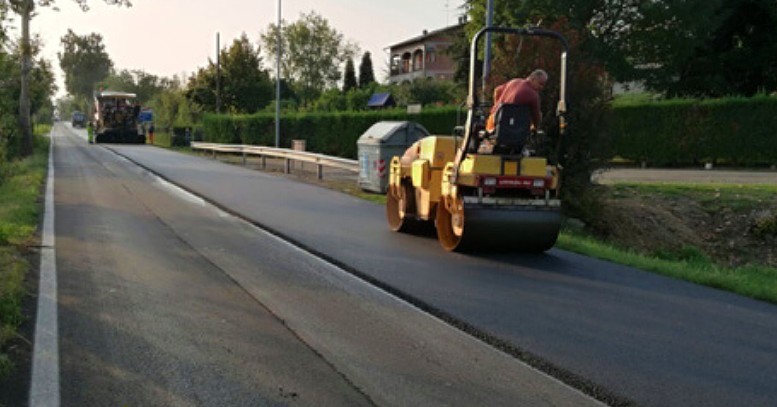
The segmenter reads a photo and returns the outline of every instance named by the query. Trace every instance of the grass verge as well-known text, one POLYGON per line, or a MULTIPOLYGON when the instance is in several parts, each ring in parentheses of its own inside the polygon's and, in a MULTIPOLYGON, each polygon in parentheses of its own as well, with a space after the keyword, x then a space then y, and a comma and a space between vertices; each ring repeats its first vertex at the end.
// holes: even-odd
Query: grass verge
MULTIPOLYGON (((24 320, 21 310, 21 303, 26 291, 24 284, 25 278, 30 266, 23 256, 25 248, 36 243, 41 206, 38 202, 46 175, 48 159, 48 140, 36 135, 35 151, 34 155, 25 159, 8 163, 6 171, 7 176, 0 185, 0 379, 9 374, 13 367, 8 355, 4 351, 9 341, 17 335, 17 329, 24 320)), ((36 128, 36 133, 48 131, 44 128, 36 128)))
POLYGON ((562 249, 597 258, 695 283, 729 291, 752 298, 774 303, 777 303, 777 269, 768 267, 751 265, 734 268, 721 267, 715 264, 701 252, 693 248, 683 248, 684 255, 680 255, 673 259, 648 256, 601 242, 592 238, 572 233, 565 233, 560 234, 557 246, 562 249))

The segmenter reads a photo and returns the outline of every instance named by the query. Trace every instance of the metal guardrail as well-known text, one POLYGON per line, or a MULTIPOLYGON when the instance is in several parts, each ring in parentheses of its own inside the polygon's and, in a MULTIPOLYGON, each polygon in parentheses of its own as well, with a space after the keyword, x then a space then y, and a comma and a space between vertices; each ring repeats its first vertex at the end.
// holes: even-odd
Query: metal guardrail
POLYGON ((318 179, 323 179, 323 167, 327 167, 336 168, 356 173, 359 173, 359 165, 357 160, 347 159, 308 152, 282 148, 248 145, 223 144, 199 142, 191 142, 191 149, 196 150, 211 151, 214 157, 219 153, 241 154, 245 166, 248 155, 261 157, 261 165, 262 169, 266 168, 266 157, 280 158, 284 159, 284 169, 285 173, 291 173, 291 162, 296 161, 315 164, 317 169, 317 175, 318 179))

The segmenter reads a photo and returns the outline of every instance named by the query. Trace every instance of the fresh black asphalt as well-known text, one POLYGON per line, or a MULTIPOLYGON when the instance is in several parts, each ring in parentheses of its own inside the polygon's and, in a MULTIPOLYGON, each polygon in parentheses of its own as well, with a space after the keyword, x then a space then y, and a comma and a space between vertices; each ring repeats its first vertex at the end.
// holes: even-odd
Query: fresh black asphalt
POLYGON ((491 341, 593 394, 603 389, 609 402, 656 406, 686 406, 777 405, 777 306, 555 249, 543 255, 505 254, 462 255, 444 252, 432 236, 415 236, 392 233, 385 224, 384 207, 330 190, 197 157, 146 146, 108 146, 112 150, 224 208, 293 241, 401 295, 487 337, 491 341))

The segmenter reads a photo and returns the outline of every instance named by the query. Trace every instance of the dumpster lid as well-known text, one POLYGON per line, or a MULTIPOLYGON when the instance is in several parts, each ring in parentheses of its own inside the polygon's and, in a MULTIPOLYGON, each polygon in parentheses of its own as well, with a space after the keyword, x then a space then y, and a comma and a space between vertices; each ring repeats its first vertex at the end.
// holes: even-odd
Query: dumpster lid
POLYGON ((358 141, 359 144, 406 144, 409 140, 411 143, 424 136, 429 135, 428 131, 421 125, 417 123, 406 121, 382 121, 374 124, 366 131, 361 135, 358 141), (393 136, 398 136, 396 140, 392 140, 393 136), (409 126, 416 130, 408 129, 409 126))

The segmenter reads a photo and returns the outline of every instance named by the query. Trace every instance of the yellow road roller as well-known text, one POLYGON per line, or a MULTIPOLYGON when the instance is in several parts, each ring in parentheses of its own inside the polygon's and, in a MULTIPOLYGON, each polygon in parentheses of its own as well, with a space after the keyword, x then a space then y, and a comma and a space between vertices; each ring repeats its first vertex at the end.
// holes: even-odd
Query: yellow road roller
POLYGON ((475 66, 479 40, 486 32, 532 36, 549 37, 559 41, 562 47, 559 85, 560 94, 556 112, 562 136, 566 127, 566 105, 565 101, 567 42, 558 32, 536 28, 486 27, 473 37, 471 48, 467 122, 454 136, 428 136, 413 146, 415 154, 392 158, 390 167, 386 209, 389 228, 402 233, 434 223, 438 239, 444 249, 450 251, 499 250, 542 252, 552 248, 557 239, 562 219, 559 195, 561 166, 539 155, 527 147, 527 140, 541 135, 532 130, 529 107, 520 105, 501 105, 495 116, 495 130, 486 133, 483 113, 488 106, 484 91, 479 104, 476 97, 475 66))

